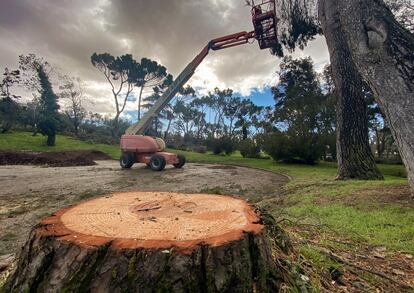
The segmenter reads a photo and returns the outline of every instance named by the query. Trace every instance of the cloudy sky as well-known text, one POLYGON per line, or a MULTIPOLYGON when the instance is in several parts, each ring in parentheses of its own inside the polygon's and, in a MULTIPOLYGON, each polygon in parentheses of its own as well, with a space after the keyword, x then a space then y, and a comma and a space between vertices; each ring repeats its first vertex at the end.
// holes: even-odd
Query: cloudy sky
MULTIPOLYGON (((193 57, 205 46, 210 39, 237 32, 252 29, 249 7, 244 6, 244 1, 240 0, 68 0, 0 0, 0 70, 5 67, 16 68, 19 54, 33 53, 43 57, 64 73, 81 78, 83 90, 89 101, 88 106, 89 110, 110 115, 113 111, 113 102, 109 88, 102 75, 90 64, 90 57, 92 53, 108 52, 116 56, 130 52, 138 60, 143 57, 151 58, 165 65, 169 72, 176 76, 193 57)), ((270 103, 269 86, 276 84, 279 59, 271 55, 268 50, 260 50, 256 43, 220 51, 212 52, 205 60, 189 83, 203 93, 216 87, 223 88, 229 87, 242 96, 249 97, 256 101, 260 98, 270 103)), ((320 69, 329 59, 324 39, 320 36, 308 46, 305 51, 295 52, 294 56, 311 56, 314 60, 316 68, 320 69)), ((134 110, 136 106, 130 103, 127 109, 134 110)))

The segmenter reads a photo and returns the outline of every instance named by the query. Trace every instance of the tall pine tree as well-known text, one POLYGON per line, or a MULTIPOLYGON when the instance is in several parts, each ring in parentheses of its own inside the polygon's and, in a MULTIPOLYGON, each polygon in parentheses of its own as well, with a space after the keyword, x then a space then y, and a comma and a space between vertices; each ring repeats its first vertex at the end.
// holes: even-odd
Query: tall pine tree
POLYGON ((55 144, 56 133, 58 129, 59 121, 59 116, 58 109, 59 111, 58 98, 53 91, 52 87, 43 65, 39 64, 37 68, 37 72, 40 85, 40 114, 39 129, 42 134, 47 136, 47 140, 46 144, 49 146, 54 146, 55 144))

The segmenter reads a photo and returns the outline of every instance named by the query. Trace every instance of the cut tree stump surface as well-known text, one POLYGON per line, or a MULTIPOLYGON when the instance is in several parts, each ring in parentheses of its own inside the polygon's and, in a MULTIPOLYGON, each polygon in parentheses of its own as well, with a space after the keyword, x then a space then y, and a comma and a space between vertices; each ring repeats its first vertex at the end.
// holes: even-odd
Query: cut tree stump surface
POLYGON ((285 268, 274 260, 272 245, 276 245, 276 226, 271 226, 268 231, 268 219, 255 212, 255 208, 243 200, 227 196, 207 194, 186 194, 163 192, 140 192, 118 193, 84 202, 59 211, 33 228, 26 243, 22 249, 16 269, 8 278, 3 288, 5 292, 152 292, 278 292, 289 279, 285 277, 285 268))
POLYGON ((219 246, 231 241, 239 240, 244 232, 258 234, 264 226, 259 223, 259 219, 255 212, 253 207, 243 200, 227 196, 207 194, 186 194, 162 192, 128 192, 126 193, 116 193, 110 196, 95 199, 59 211, 52 216, 42 221, 41 234, 56 235, 59 240, 72 242, 82 246, 100 246, 107 242, 112 241, 112 247, 117 248, 176 248, 184 252, 189 252, 198 245, 219 246))

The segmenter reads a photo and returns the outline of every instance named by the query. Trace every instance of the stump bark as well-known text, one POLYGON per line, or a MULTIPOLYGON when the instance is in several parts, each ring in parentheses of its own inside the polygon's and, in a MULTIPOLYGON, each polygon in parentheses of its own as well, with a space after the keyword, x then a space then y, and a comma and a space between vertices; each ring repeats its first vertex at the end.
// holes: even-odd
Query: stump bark
POLYGON ((116 194, 91 200, 59 211, 44 220, 31 231, 28 241, 22 249, 16 271, 9 277, 3 289, 7 292, 276 292, 284 285, 283 269, 277 267, 272 254, 272 245, 266 228, 260 216, 256 213, 254 208, 243 200, 221 195, 134 192, 116 194))

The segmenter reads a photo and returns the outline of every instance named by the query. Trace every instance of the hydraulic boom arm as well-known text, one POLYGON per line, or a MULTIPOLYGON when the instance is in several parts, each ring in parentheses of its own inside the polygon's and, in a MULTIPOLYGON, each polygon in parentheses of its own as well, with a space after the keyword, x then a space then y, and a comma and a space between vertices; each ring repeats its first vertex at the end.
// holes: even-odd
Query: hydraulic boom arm
POLYGON ((255 38, 255 31, 245 32, 245 31, 215 39, 209 42, 207 46, 203 48, 201 52, 190 62, 163 94, 141 119, 141 120, 131 126, 126 130, 126 134, 132 135, 139 134, 143 134, 150 124, 151 122, 171 100, 188 80, 192 77, 196 69, 208 54, 210 49, 213 50, 218 50, 240 45, 248 43, 249 39, 255 38))

